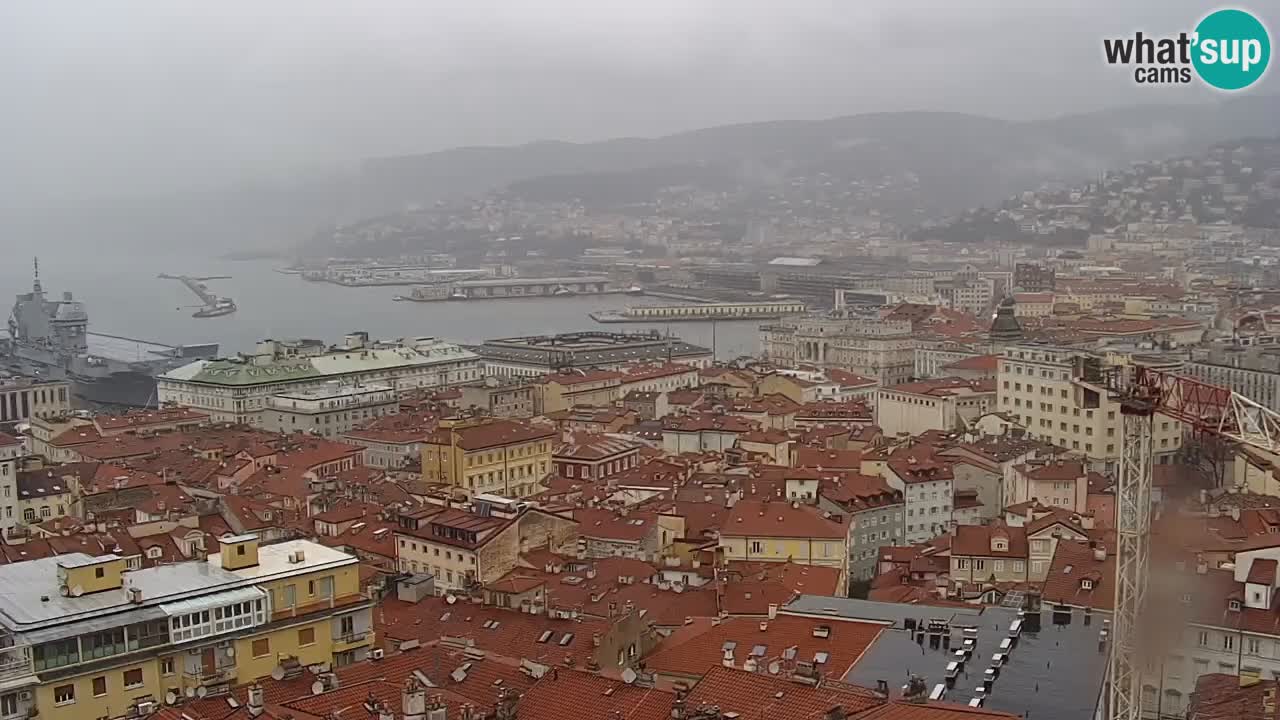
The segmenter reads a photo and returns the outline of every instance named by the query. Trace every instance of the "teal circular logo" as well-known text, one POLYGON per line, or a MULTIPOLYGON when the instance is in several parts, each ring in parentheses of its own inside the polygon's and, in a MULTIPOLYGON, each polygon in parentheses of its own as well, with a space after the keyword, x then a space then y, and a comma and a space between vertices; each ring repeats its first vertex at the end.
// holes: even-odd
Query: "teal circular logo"
POLYGON ((1249 86, 1262 77, 1268 65, 1270 54, 1270 40, 1265 26, 1250 13, 1235 9, 1217 10, 1204 18, 1196 26, 1192 62, 1201 79, 1209 85, 1222 90, 1238 90, 1249 86))

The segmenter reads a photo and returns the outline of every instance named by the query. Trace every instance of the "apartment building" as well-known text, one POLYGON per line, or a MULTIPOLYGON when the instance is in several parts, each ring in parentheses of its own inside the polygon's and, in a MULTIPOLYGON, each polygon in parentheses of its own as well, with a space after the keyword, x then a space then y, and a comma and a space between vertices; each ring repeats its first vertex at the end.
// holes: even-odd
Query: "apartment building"
POLYGON ((0 432, 0 498, 3 502, 3 512, 0 516, 0 530, 7 534, 18 524, 22 516, 21 509, 16 501, 18 497, 18 478, 19 460, 23 453, 22 440, 0 432))
MULTIPOLYGON (((1119 403, 1108 395, 1103 372, 1108 365, 1132 361, 1130 357, 1117 355, 1103 356, 1074 348, 1020 344, 1005 348, 999 360, 997 380, 998 410, 1017 417, 1032 437, 1084 455, 1093 469, 1106 472, 1113 471, 1119 463, 1123 432, 1119 403)), ((1182 445, 1182 423, 1157 413, 1153 422, 1153 447, 1158 464, 1170 462, 1182 445)))
POLYGON ((553 427, 522 421, 497 419, 470 423, 444 423, 427 437, 422 447, 421 463, 423 479, 428 482, 451 485, 469 494, 493 493, 508 497, 523 497, 541 491, 540 482, 551 469, 551 457, 559 434, 553 427))
POLYGON ((1062 509, 1077 513, 1087 513, 1090 479, 1101 486, 1105 480, 1097 473, 1089 470, 1085 463, 1061 458, 1048 458, 1041 460, 1032 460, 1025 464, 1015 466, 1003 479, 1001 495, 1006 506, 1016 505, 1034 500, 1043 506, 1055 509, 1062 509))
POLYGON ((907 544, 921 543, 948 532, 953 524, 954 470, 951 464, 922 454, 918 456, 911 454, 901 458, 888 460, 884 465, 882 475, 889 486, 903 495, 905 519, 904 539, 907 544))
POLYGON ((565 372, 549 375, 539 379, 539 391, 535 395, 535 413, 540 414, 562 411, 578 406, 609 406, 622 396, 621 385, 623 376, 621 372, 610 370, 570 370, 565 372))
POLYGON ((1204 563, 1179 568, 1180 587, 1176 588, 1165 615, 1185 620, 1182 633, 1176 637, 1176 643, 1163 658, 1153 657, 1148 663, 1142 678, 1144 709, 1150 717, 1181 717, 1198 678, 1211 673, 1239 675, 1242 681, 1249 678, 1273 679, 1280 676, 1280 635, 1275 622, 1280 581, 1276 571, 1280 560, 1280 547, 1236 552, 1234 565, 1215 569, 1204 563))
POLYGON ((465 409, 475 408, 490 416, 506 418, 528 418, 534 414, 536 386, 524 379, 487 375, 480 381, 460 386, 456 389, 461 393, 458 403, 459 407, 465 409))
POLYGON ((952 582, 983 583, 993 580, 1002 583, 1028 582, 1029 548, 1026 527, 1009 527, 998 523, 993 525, 959 525, 955 529, 950 552, 950 578, 952 582))
POLYGON ((847 581, 850 525, 844 515, 822 511, 797 501, 739 501, 734 505, 720 530, 719 547, 728 561, 788 562, 837 568, 841 571, 840 587, 847 581))
POLYGON ((517 566, 520 552, 543 547, 553 552, 566 552, 574 547, 576 525, 573 520, 534 509, 525 508, 510 499, 479 495, 470 509, 429 507, 401 515, 395 530, 397 563, 401 572, 432 574, 436 594, 467 589, 478 583, 489 583, 501 578, 517 566))
POLYGON ((610 478, 638 465, 640 461, 641 443, 616 437, 591 435, 585 437, 575 438, 558 446, 553 452, 552 459, 557 473, 563 477, 592 481, 610 478))
MULTIPOLYGON (((817 505, 819 509, 846 515, 849 523, 848 572, 850 580, 870 580, 876 573, 876 565, 879 548, 888 545, 897 545, 904 540, 904 507, 902 494, 892 488, 880 477, 866 476, 855 472, 833 473, 821 480, 821 489, 817 491, 817 505)), ((797 475, 817 471, 791 470, 797 475)), ((788 478, 787 483, 789 498, 793 481, 788 478)))
POLYGON ((950 305, 952 309, 974 315, 980 315, 986 313, 992 306, 995 295, 995 282, 987 277, 970 281, 956 283, 952 288, 950 305))
POLYGON ((268 431, 285 433, 304 432, 325 437, 337 437, 373 419, 400 412, 395 389, 386 385, 348 385, 332 382, 315 388, 286 391, 270 396, 261 417, 260 426, 268 431))
POLYGON ((124 557, 75 553, 0 566, 0 622, 5 642, 0 654, 0 708, 4 715, 72 720, 147 715, 169 698, 214 693, 279 672, 319 664, 343 665, 365 659, 372 642, 372 601, 360 594, 357 558, 306 540, 260 546, 256 535, 222 537, 219 551, 204 559, 129 571, 124 557))
POLYGON ((886 435, 919 435, 930 430, 949 432, 959 429, 993 409, 996 403, 996 386, 993 380, 952 377, 912 382, 881 388, 876 394, 876 422, 886 435))

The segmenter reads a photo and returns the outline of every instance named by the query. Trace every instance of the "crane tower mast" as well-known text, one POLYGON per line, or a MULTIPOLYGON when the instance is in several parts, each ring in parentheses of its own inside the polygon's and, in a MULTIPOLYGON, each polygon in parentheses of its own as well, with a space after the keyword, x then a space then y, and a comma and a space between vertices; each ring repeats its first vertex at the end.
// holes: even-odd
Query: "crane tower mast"
POLYGON ((1158 413, 1187 424, 1192 432, 1209 433, 1273 453, 1280 451, 1280 414, 1228 389, 1174 374, 1135 365, 1118 367, 1111 377, 1110 390, 1120 404, 1123 426, 1123 442, 1116 489, 1117 517, 1117 553, 1114 614, 1114 638, 1108 666, 1107 720, 1139 720, 1143 717, 1139 620, 1144 609, 1148 584, 1153 451, 1153 417, 1158 413))

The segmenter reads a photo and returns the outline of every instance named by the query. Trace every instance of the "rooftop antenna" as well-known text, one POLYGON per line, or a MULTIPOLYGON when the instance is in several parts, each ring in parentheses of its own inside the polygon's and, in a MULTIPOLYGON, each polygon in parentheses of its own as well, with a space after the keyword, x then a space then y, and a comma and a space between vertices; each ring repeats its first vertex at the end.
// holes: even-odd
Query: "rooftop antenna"
POLYGON ((34 291, 38 293, 42 291, 39 273, 39 263, 38 256, 33 257, 34 277, 33 287, 34 291))

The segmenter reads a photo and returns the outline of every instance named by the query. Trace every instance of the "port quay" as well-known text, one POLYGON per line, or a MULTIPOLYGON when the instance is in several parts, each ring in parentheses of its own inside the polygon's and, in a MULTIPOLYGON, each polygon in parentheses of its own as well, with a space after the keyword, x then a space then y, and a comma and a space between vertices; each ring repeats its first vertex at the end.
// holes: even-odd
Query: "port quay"
POLYGON ((572 277, 518 278, 470 280, 414 288, 410 295, 399 295, 396 299, 418 302, 446 300, 490 299, 520 297, 544 297, 590 295, 623 292, 609 287, 609 278, 602 276, 576 276, 572 277))

